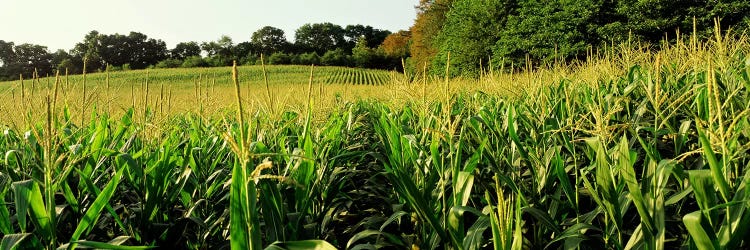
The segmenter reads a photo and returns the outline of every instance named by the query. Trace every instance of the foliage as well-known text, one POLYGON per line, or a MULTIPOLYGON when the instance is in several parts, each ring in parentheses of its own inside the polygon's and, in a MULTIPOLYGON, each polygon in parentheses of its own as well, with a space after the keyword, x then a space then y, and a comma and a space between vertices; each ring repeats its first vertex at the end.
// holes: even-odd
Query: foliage
POLYGON ((291 63, 293 64, 300 65, 320 65, 321 58, 318 54, 314 52, 309 52, 311 53, 306 53, 300 54, 293 56, 291 63))
POLYGON ((204 67, 208 67, 209 65, 202 57, 198 56, 192 56, 186 58, 181 65, 181 67, 185 68, 204 67))
POLYGON ((308 23, 303 25, 295 31, 295 45, 298 50, 322 54, 327 51, 339 48, 346 44, 346 41, 344 37, 344 30, 341 26, 330 23, 316 23, 312 24, 308 23))
POLYGON ((251 43, 258 49, 261 54, 269 55, 278 52, 285 52, 289 50, 290 46, 289 42, 287 41, 283 30, 270 26, 266 26, 258 30, 253 33, 251 39, 251 43))
POLYGON ((715 18, 719 20, 719 30, 734 28, 744 32, 750 19, 750 3, 741 0, 721 1, 603 0, 564 1, 514 0, 509 1, 423 0, 418 7, 418 15, 412 28, 411 61, 412 67, 420 69, 426 64, 433 64, 429 67, 433 74, 444 75, 449 53, 454 67, 450 75, 478 76, 481 71, 480 66, 488 68, 490 63, 496 69, 508 66, 551 64, 564 61, 583 60, 593 52, 611 50, 611 45, 632 42, 642 42, 659 49, 662 38, 667 38, 668 43, 675 43, 677 36, 690 36, 695 28, 697 38, 704 39, 713 35, 715 18))
POLYGON ((593 22, 592 20, 601 7, 601 3, 597 1, 581 0, 583 1, 520 1, 517 11, 518 15, 506 15, 507 21, 500 33, 494 51, 495 66, 501 64, 504 59, 517 65, 524 65, 528 54, 533 62, 549 63, 558 59, 569 60, 575 58, 585 58, 586 49, 592 44, 597 42, 591 38, 595 36, 589 33, 588 25, 593 22))
POLYGON ((238 59, 234 52, 234 46, 233 42, 231 38, 225 35, 216 41, 206 42, 201 44, 201 49, 206 52, 207 56, 206 61, 209 65, 214 67, 227 66, 231 65, 233 61, 238 59))
POLYGON ((165 42, 161 40, 150 38, 143 34, 138 32, 131 32, 127 35, 115 34, 110 35, 102 34, 96 31, 92 31, 86 35, 83 42, 76 44, 71 54, 76 57, 85 59, 88 72, 104 70, 107 65, 121 66, 128 63, 134 69, 143 69, 160 61, 168 57, 168 52, 165 42))
MULTIPOLYGON (((8 82, 30 95, 2 98, 19 102, 2 103, 23 113, 22 122, 7 126, 0 135, 0 230, 3 247, 29 249, 86 247, 116 249, 142 249, 156 247, 182 249, 261 248, 436 249, 747 249, 750 237, 749 201, 750 99, 750 42, 726 35, 706 43, 686 43, 656 52, 623 46, 584 65, 578 64, 520 72, 498 72, 476 79, 414 81, 388 72, 341 68, 294 66, 240 66, 230 75, 227 68, 167 69, 90 74, 86 77, 95 85, 110 79, 113 89, 162 83, 177 90, 188 87, 184 106, 196 112, 160 112, 165 100, 150 102, 148 91, 138 92, 145 101, 130 105, 115 119, 102 108, 85 114, 73 108, 76 99, 47 103, 53 88, 8 82), (329 80, 344 78, 365 82, 388 75, 384 85, 364 88, 371 92, 393 92, 391 99, 323 102, 337 95, 327 92, 329 80), (302 108, 285 101, 271 104, 250 88, 264 83, 263 73, 269 73, 270 86, 291 81, 289 99, 304 95, 302 108), (235 83, 235 100, 208 97, 215 87, 207 82, 235 83), (223 109, 213 116, 202 113, 208 100, 218 99, 223 109), (244 111, 242 105, 266 107, 244 111)), ((74 94, 81 86, 59 85, 60 93, 74 94)), ((93 92, 107 102, 107 92, 93 92)), ((71 77, 71 83, 81 82, 81 77, 71 77)))
POLYGON ((321 64, 327 66, 348 66, 352 65, 351 59, 349 55, 347 55, 343 49, 339 48, 334 50, 328 51, 321 57, 321 64))
MULTIPOLYGON (((506 22, 506 18, 515 11, 515 1, 489 1, 455 0, 450 10, 446 15, 445 23, 440 33, 433 41, 438 51, 431 63, 432 67, 432 72, 438 75, 445 75, 446 63, 450 54, 451 71, 450 75, 456 75, 461 74, 475 77, 480 75, 480 64, 487 64, 492 57, 496 41, 504 39, 513 39, 527 41, 529 37, 518 34, 512 34, 504 35, 500 33, 503 28, 509 29, 506 22)), ((540 29, 536 25, 533 29, 540 29)))
POLYGON ((155 65, 155 68, 174 68, 181 67, 181 66, 183 63, 183 61, 178 59, 166 59, 159 62, 155 65))
POLYGON ((364 37, 366 41, 366 46, 372 48, 376 47, 382 43, 391 33, 390 31, 377 29, 370 26, 366 26, 359 24, 361 25, 347 25, 344 30, 345 36, 347 41, 347 45, 346 49, 349 50, 353 49, 356 45, 360 38, 364 37))
POLYGON ((292 61, 292 56, 286 53, 281 52, 277 52, 272 54, 268 57, 268 64, 275 65, 290 64, 292 61))
POLYGON ((420 0, 420 3, 417 7, 418 12, 414 23, 409 30, 412 36, 412 41, 410 47, 411 60, 414 67, 421 69, 424 65, 430 67, 430 63, 434 58, 437 53, 437 45, 433 40, 440 33, 445 21, 446 14, 449 10, 453 0, 420 0))
POLYGON ((410 56, 409 51, 409 46, 411 38, 411 32, 402 30, 395 33, 388 35, 379 46, 379 48, 382 48, 386 56, 393 58, 406 58, 410 56))
POLYGON ((192 41, 188 42, 181 42, 175 45, 175 47, 170 52, 170 57, 173 59, 183 60, 189 57, 194 56, 200 56, 201 50, 201 46, 197 42, 192 41))
POLYGON ((26 78, 32 78, 35 73, 44 76, 54 74, 52 61, 53 55, 47 52, 47 48, 44 46, 24 43, 24 44, 15 45, 13 42, 6 42, 0 39, 0 80, 5 80, 18 79, 19 75, 22 75, 26 78))

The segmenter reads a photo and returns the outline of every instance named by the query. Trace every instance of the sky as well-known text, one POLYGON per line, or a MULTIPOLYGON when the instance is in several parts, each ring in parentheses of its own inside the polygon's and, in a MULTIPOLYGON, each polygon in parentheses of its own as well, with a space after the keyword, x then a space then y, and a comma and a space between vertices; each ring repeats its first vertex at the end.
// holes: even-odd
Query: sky
POLYGON ((0 0, 0 39, 18 44, 29 43, 47 46, 51 52, 61 49, 70 50, 76 43, 81 42, 88 32, 96 30, 104 34, 127 34, 131 31, 141 32, 149 37, 164 40, 170 50, 179 42, 194 41, 200 42, 218 40, 221 35, 228 35, 237 43, 250 40, 252 33, 265 26, 273 26, 284 30, 288 39, 293 42, 295 30, 306 23, 330 22, 344 27, 350 24, 370 25, 375 28, 395 31, 408 29, 412 24, 416 16, 415 7, 419 0, 243 0, 121 0, 117 1, 105 0, 0 0))

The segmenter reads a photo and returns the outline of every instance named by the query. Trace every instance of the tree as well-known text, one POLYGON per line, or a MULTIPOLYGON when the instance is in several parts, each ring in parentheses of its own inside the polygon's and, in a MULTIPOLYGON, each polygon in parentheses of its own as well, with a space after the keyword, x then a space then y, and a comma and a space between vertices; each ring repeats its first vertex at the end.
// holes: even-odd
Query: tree
POLYGON ((72 59, 72 55, 71 55, 67 52, 64 50, 60 49, 55 52, 51 54, 51 63, 52 67, 56 70, 60 70, 63 74, 65 72, 65 68, 61 68, 60 65, 63 61, 72 59))
POLYGON ((302 65, 319 65, 320 63, 321 58, 320 57, 317 53, 313 52, 308 52, 310 53, 305 53, 297 55, 291 59, 293 64, 302 65))
POLYGON ((500 60, 511 61, 516 64, 523 64, 527 54, 535 62, 548 63, 556 58, 569 60, 578 57, 585 57, 586 49, 596 41, 588 25, 593 22, 594 18, 601 8, 601 1, 589 0, 568 1, 564 0, 546 1, 536 0, 520 1, 516 14, 509 15, 499 35, 494 51, 494 60, 500 60))
POLYGON ((356 67, 365 68, 372 67, 373 61, 377 54, 371 49, 367 47, 367 41, 363 35, 358 41, 356 45, 352 50, 352 58, 356 67))
POLYGON ((13 49, 15 43, 11 42, 5 42, 4 40, 0 40, 0 67, 1 67, 6 64, 15 60, 15 53, 13 49))
MULTIPOLYGON (((81 58, 82 65, 84 60, 86 61, 86 71, 90 72, 96 69, 102 69, 106 64, 102 60, 100 54, 102 46, 100 41, 101 36, 99 32, 94 30, 86 34, 83 41, 75 45, 71 52, 72 55, 78 58, 81 58)), ((81 65, 81 70, 83 68, 81 65)))
POLYGON ((358 25, 347 25, 344 31, 345 33, 346 39, 349 45, 348 49, 352 49, 356 44, 360 38, 364 36, 366 43, 367 47, 374 48, 381 44, 391 32, 387 30, 376 29, 370 26, 358 25))
POLYGON ((168 58, 168 51, 165 42, 159 39, 152 39, 141 33, 135 32, 130 32, 127 39, 128 45, 126 50, 130 55, 129 63, 132 69, 142 69, 155 64, 162 60, 168 58))
POLYGON ((393 58, 397 58, 401 59, 409 57, 409 46, 411 38, 411 32, 402 30, 395 33, 388 35, 380 45, 380 48, 382 48, 386 56, 393 58))
POLYGON ((209 66, 209 65, 202 57, 198 56, 191 56, 186 58, 185 58, 181 66, 183 68, 205 67, 209 66))
POLYGON ((174 49, 170 50, 170 57, 174 59, 183 60, 188 57, 195 56, 200 56, 201 50, 200 46, 197 42, 192 41, 188 42, 182 42, 177 44, 174 49))
POLYGON ((232 61, 237 59, 233 54, 233 42, 231 38, 223 34, 218 41, 204 42, 201 44, 201 48, 206 52, 207 56, 207 61, 213 66, 227 66, 232 64, 232 61))
POLYGON ((448 11, 453 0, 420 0, 420 3, 417 7, 417 17, 414 24, 410 29, 412 36, 412 42, 410 48, 410 53, 412 57, 412 62, 416 67, 421 68, 423 64, 429 64, 437 53, 437 47, 432 40, 440 33, 445 19, 445 15, 448 11))
POLYGON ((9 65, 12 70, 17 74, 23 74, 26 78, 30 78, 35 71, 42 77, 53 74, 53 68, 51 63, 52 59, 52 55, 47 51, 47 47, 39 45, 24 43, 14 47, 15 56, 16 60, 9 65))
POLYGON ((9 65, 15 61, 15 53, 13 49, 15 43, 11 42, 5 42, 4 40, 0 40, 0 80, 10 80, 18 76, 13 76, 14 72, 9 71, 9 65))
POLYGON ((258 48, 252 43, 250 42, 242 42, 238 44, 233 48, 233 53, 239 62, 246 62, 252 59, 254 61, 255 58, 259 52, 258 48))
POLYGON ((741 24, 750 18, 750 2, 745 0, 708 1, 704 0, 697 1, 693 0, 616 0, 613 4, 605 3, 604 6, 615 6, 607 13, 618 18, 614 20, 610 20, 598 26, 596 30, 598 35, 608 41, 621 42, 628 38, 628 34, 632 34, 635 39, 656 44, 664 38, 665 34, 672 34, 678 30, 684 34, 691 34, 693 27, 693 18, 695 18, 698 36, 704 38, 713 35, 714 19, 719 17, 722 31, 741 24), (639 13, 633 16, 632 13, 639 13))
POLYGON ((344 35, 344 29, 340 26, 330 23, 322 23, 310 24, 308 23, 297 29, 295 35, 295 45, 299 50, 307 52, 315 52, 321 54, 331 50, 345 46, 346 42, 344 35))
POLYGON ((287 41, 283 30, 273 27, 269 26, 265 26, 252 34, 251 42, 260 52, 264 54, 269 55, 275 52, 283 52, 288 51, 289 47, 289 42, 287 41))
POLYGON ((500 32, 505 25, 507 18, 517 9, 513 0, 482 0, 478 1, 472 0, 455 0, 450 10, 446 15, 444 26, 438 36, 434 38, 433 45, 438 50, 431 64, 433 72, 439 75, 444 75, 449 52, 452 72, 451 76, 460 74, 472 76, 478 76, 481 62, 487 65, 487 61, 493 54, 493 47, 500 37, 500 32))
POLYGON ((96 31, 91 31, 85 37, 83 42, 76 44, 71 53, 74 57, 85 59, 88 72, 105 70, 106 65, 121 66, 127 64, 134 69, 142 69, 155 64, 160 61, 167 58, 168 54, 166 43, 161 40, 149 38, 144 34, 137 32, 130 32, 127 36, 115 33, 111 35, 101 34, 96 31))
POLYGON ((342 48, 338 48, 327 52, 321 57, 321 64, 327 66, 351 66, 351 59, 342 48))
POLYGON ((271 54, 268 58, 268 64, 275 65, 281 65, 290 64, 292 59, 292 58, 289 54, 282 52, 278 52, 271 54))

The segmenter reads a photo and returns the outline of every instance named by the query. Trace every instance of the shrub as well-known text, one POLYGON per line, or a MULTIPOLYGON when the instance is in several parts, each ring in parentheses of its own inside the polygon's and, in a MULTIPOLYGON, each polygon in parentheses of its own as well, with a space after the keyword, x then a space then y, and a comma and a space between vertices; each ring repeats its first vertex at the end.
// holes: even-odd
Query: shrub
POLYGON ((268 57, 268 64, 277 65, 290 64, 292 61, 292 57, 288 54, 281 52, 277 52, 268 57))
POLYGON ((202 57, 198 56, 192 56, 185 59, 182 64, 181 67, 185 68, 200 67, 207 67, 208 65, 207 63, 202 57))
POLYGON ((339 48, 338 49, 327 51, 321 58, 321 64, 327 66, 351 66, 351 57, 345 53, 343 49, 339 48))
POLYGON ((154 66, 157 68, 176 68, 180 67, 183 63, 181 60, 177 59, 166 59, 159 62, 154 66))
POLYGON ((315 52, 309 52, 311 53, 306 53, 300 54, 296 57, 298 61, 294 63, 296 64, 305 65, 310 65, 312 64, 319 65, 321 60, 320 56, 315 52))

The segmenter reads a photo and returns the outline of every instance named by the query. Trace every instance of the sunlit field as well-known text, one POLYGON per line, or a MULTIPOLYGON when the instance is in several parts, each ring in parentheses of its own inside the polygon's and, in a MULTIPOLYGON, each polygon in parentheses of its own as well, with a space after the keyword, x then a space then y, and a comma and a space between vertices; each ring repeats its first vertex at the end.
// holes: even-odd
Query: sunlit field
POLYGON ((327 248, 498 249, 736 249, 747 248, 750 225, 750 177, 748 151, 750 147, 750 45, 745 37, 719 36, 703 43, 692 37, 656 51, 632 43, 589 54, 588 61, 511 67, 483 72, 478 79, 426 77, 424 72, 399 72, 304 66, 250 66, 201 69, 138 70, 51 77, 0 82, 0 119, 4 132, 0 138, 0 230, 3 247, 48 248, 83 246, 99 248, 152 247, 199 249, 327 248))

